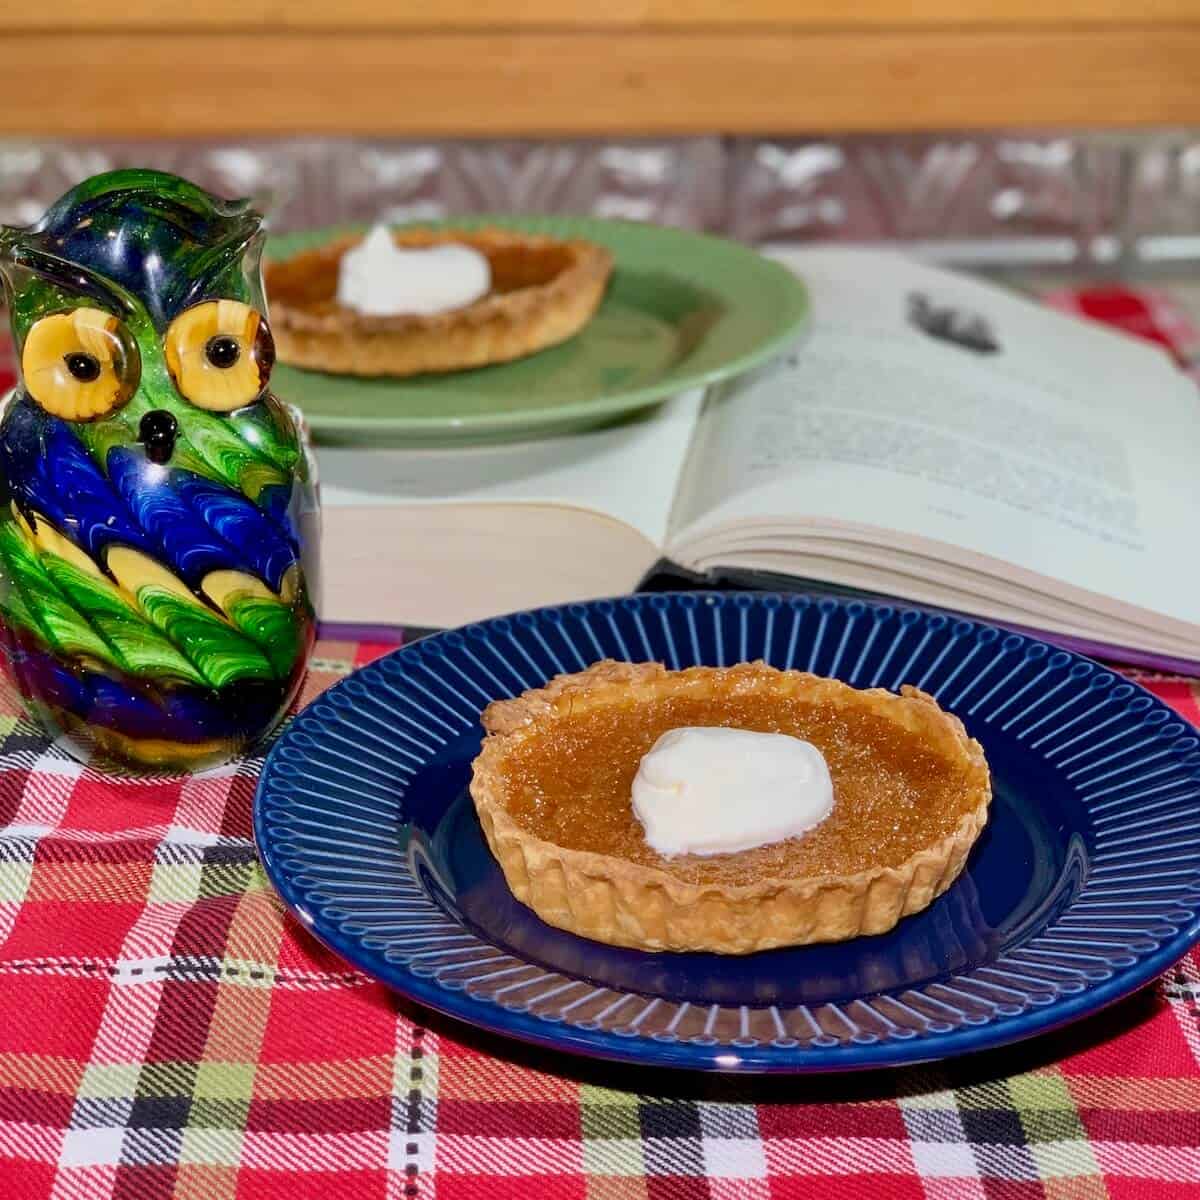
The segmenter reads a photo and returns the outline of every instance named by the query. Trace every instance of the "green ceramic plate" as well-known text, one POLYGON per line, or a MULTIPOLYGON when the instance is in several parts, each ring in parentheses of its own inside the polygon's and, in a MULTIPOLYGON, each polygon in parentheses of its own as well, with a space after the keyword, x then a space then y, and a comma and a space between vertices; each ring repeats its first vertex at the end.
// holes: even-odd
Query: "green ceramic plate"
MULTIPOLYGON (((735 242, 671 228, 583 217, 479 217, 439 223, 459 228, 493 224, 563 238, 581 237, 607 246, 615 256, 615 270, 604 302, 592 321, 570 341, 517 362, 442 375, 393 380, 332 375, 277 365, 272 385, 280 397, 299 405, 317 438, 340 441, 454 441, 520 437, 563 431, 600 423, 683 391, 745 370, 785 346, 798 332, 808 310, 804 286, 784 268, 735 242)), ((267 248, 268 257, 283 257, 329 240, 345 230, 327 230, 274 237, 267 248)))

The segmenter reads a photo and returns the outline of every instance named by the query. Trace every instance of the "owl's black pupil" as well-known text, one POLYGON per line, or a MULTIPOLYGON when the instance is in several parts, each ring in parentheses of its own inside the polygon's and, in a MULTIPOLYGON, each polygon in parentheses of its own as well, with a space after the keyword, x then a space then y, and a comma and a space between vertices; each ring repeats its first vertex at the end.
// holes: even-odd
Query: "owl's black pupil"
POLYGON ((82 352, 75 352, 64 355, 64 360, 69 373, 77 380, 85 383, 94 381, 99 378, 101 372, 100 363, 95 356, 82 352))
POLYGON ((231 367, 237 362, 240 355, 240 346, 237 340, 231 336, 225 335, 218 335, 209 339, 205 348, 206 357, 213 366, 223 369, 231 367))

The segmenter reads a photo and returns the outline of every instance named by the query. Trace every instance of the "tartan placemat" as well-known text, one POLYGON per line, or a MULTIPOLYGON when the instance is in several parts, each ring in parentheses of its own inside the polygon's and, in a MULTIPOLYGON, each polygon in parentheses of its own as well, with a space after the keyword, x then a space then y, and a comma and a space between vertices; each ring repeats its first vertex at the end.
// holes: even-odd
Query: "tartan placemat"
MULTIPOLYGON (((807 1079, 704 1077, 589 1062, 508 1043, 426 1014, 339 962, 284 913, 258 865, 250 837, 252 800, 261 758, 184 781, 114 779, 81 767, 51 748, 9 697, 0 697, 0 1200, 316 1199, 393 1200, 838 1200, 843 1197, 1050 1198, 1054 1200, 1200 1198, 1200 958, 1194 952, 1139 994, 1061 1032, 970 1058, 897 1071, 807 1079)), ((1162 343, 1194 371, 1192 323, 1167 297, 1113 289, 1050 296, 1047 301, 1162 343)), ((374 642, 320 642, 304 699, 389 647, 374 642)), ((1138 678, 1193 723, 1200 723, 1200 683, 1145 674, 1138 678)), ((12 382, 11 345, 0 334, 0 391, 12 382)))
MULTIPOLYGON (((1144 992, 1058 1034, 959 1061, 867 1075, 796 1079, 706 1077, 589 1062, 504 1042, 418 1010, 328 954, 281 908, 257 862, 251 840, 251 806, 260 758, 189 779, 117 779, 79 766, 48 745, 7 698, 0 705, 0 1199, 101 1200, 352 1197, 356 1200, 700 1200, 830 1197, 1200 1197, 1200 961, 1192 954, 1144 992)), ((305 699, 386 648, 380 644, 321 641, 305 699)), ((1191 722, 1200 721, 1200 684, 1179 678, 1142 678, 1191 722)))

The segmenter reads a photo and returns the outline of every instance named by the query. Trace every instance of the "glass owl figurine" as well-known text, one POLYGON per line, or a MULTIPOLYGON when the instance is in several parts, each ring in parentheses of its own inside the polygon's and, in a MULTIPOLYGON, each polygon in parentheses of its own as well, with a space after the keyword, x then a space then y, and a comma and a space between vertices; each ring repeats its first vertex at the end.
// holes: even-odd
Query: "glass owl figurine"
POLYGON ((262 220, 245 201, 226 202, 177 177, 146 170, 124 170, 93 177, 66 194, 31 228, 0 228, 0 259, 21 375, 0 416, 0 634, 7 670, 32 716, 78 758, 101 755, 149 768, 196 770, 232 758, 274 728, 299 692, 314 638, 318 509, 308 458, 293 415, 268 389, 274 354, 261 281, 262 220))

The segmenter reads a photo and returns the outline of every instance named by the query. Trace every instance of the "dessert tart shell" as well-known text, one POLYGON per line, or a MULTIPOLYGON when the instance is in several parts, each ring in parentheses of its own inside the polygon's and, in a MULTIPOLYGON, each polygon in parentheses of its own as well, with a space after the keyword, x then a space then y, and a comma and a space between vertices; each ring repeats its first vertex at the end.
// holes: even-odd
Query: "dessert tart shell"
POLYGON ((763 663, 672 672, 655 663, 633 664, 605 661, 577 674, 556 677, 544 687, 489 706, 482 717, 487 737, 474 763, 471 791, 484 834, 514 896, 550 925, 608 944, 650 951, 705 951, 738 955, 785 946, 842 940, 889 931, 903 917, 923 910, 955 881, 986 822, 991 795, 990 776, 981 746, 967 735, 960 721, 920 690, 906 685, 898 695, 881 689, 858 690, 840 682, 797 671, 780 671, 763 663), (952 831, 896 866, 873 867, 853 874, 763 878, 741 887, 688 882, 662 869, 591 851, 569 849, 544 840, 522 827, 506 809, 501 768, 508 753, 545 723, 583 707, 667 697, 676 689, 770 687, 818 704, 862 706, 922 737, 926 745, 961 763, 966 794, 963 814, 952 831))
POLYGON ((459 370, 519 359, 569 339, 589 321, 601 303, 613 266, 609 250, 588 241, 556 239, 495 228, 472 230, 405 230, 392 232, 397 246, 410 249, 452 244, 469 246, 488 258, 494 289, 471 305, 431 315, 366 316, 336 303, 341 256, 362 239, 356 234, 264 265, 277 358, 284 363, 329 373, 399 377, 459 370))

